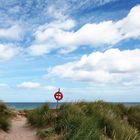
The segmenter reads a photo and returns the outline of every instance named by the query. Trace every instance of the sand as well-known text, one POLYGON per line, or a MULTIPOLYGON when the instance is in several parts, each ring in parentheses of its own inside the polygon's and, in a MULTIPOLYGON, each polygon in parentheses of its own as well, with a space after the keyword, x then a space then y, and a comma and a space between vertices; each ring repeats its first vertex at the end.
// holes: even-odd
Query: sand
POLYGON ((0 134, 0 140, 39 140, 36 135, 36 131, 27 126, 26 122, 26 118, 22 116, 18 116, 12 120, 11 124, 11 128, 9 132, 7 133, 1 131, 0 134))

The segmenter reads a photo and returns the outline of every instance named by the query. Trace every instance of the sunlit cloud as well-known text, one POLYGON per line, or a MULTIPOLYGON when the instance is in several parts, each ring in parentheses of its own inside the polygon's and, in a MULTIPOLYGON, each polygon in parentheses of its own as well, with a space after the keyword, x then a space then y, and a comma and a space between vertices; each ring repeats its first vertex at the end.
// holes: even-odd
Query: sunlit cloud
POLYGON ((129 81, 133 82, 129 84, 131 84, 139 79, 140 71, 140 51, 139 49, 131 50, 127 50, 121 51, 117 49, 110 49, 104 52, 94 52, 88 55, 83 55, 80 60, 74 61, 61 65, 56 66, 49 70, 49 72, 48 76, 52 75, 53 76, 57 76, 63 78, 74 79, 72 80, 87 82, 91 82, 99 84, 106 84, 117 83, 121 84, 125 83, 125 86, 129 81))
POLYGON ((140 22, 136 19, 140 19, 140 7, 139 5, 132 8, 126 17, 118 21, 114 22, 112 20, 108 21, 104 21, 99 23, 88 23, 84 25, 79 29, 75 31, 73 30, 72 30, 74 26, 75 25, 73 20, 69 19, 68 19, 60 24, 59 22, 54 23, 50 24, 44 28, 43 29, 39 28, 39 29, 35 34, 36 41, 35 44, 31 45, 29 49, 30 54, 35 55, 41 55, 49 53, 54 50, 55 50, 59 49, 58 52, 63 53, 67 53, 75 51, 78 48, 83 45, 88 45, 88 47, 90 47, 95 48, 104 46, 109 47, 107 46, 112 46, 124 40, 129 39, 139 39, 140 37, 140 22), (38 53, 38 51, 39 50, 42 52, 38 53), (71 31, 68 30, 71 29, 71 31))

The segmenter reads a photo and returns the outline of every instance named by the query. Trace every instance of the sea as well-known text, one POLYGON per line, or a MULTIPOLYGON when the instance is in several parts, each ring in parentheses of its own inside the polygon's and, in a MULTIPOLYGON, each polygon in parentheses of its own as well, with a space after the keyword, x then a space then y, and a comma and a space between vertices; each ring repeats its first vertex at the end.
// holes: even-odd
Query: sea
MULTIPOLYGON (((48 105, 50 109, 55 109, 56 107, 56 103, 54 102, 6 102, 6 105, 11 108, 18 110, 22 110, 26 109, 27 110, 33 109, 41 106, 45 104, 49 104, 48 105)), ((62 104, 65 104, 60 102, 58 105, 59 108, 62 104)))
MULTIPOLYGON (((42 106, 44 104, 48 104, 49 108, 51 109, 55 109, 56 107, 56 103, 54 102, 7 102, 6 105, 11 108, 13 108, 17 110, 22 110, 27 109, 28 110, 36 108, 42 106)), ((118 103, 125 104, 123 105, 130 107, 128 106, 133 106, 140 105, 140 102, 120 102, 118 103)), ((59 107, 64 104, 68 104, 65 102, 61 102, 58 104, 58 108, 59 107)), ((119 102, 114 102, 112 103, 116 104, 119 102)))

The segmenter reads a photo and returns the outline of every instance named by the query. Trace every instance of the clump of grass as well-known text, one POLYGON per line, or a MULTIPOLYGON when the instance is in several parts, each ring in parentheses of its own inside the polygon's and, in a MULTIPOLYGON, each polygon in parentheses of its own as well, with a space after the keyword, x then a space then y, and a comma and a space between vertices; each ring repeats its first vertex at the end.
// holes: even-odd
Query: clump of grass
POLYGON ((42 139, 50 136, 54 131, 54 129, 52 128, 48 128, 46 129, 42 129, 37 132, 37 135, 41 137, 39 138, 43 138, 42 139))
POLYGON ((133 106, 129 108, 128 111, 127 115, 128 117, 128 121, 130 124, 131 125, 136 128, 140 131, 140 106, 133 106))
POLYGON ((138 113, 137 115, 138 108, 135 108, 136 111, 133 110, 133 108, 128 108, 121 104, 116 104, 106 103, 102 101, 97 101, 99 102, 89 103, 81 102, 77 103, 65 104, 60 107, 60 109, 56 110, 51 110, 48 108, 44 108, 44 106, 37 109, 31 111, 27 116, 28 120, 30 124, 37 127, 42 129, 37 133, 41 138, 48 138, 52 135, 56 134, 62 136, 61 139, 68 140, 82 140, 80 139, 87 140, 103 140, 107 139, 116 140, 140 140, 139 125, 136 124, 139 123, 140 114, 138 113), (134 113, 136 115, 131 115, 134 113), (49 131, 52 130, 54 131, 49 131))
POLYGON ((3 131, 8 131, 10 128, 10 119, 15 116, 15 113, 7 107, 4 103, 0 101, 0 129, 5 130, 3 131))
POLYGON ((34 126, 40 128, 48 126, 49 124, 53 122, 53 114, 49 108, 47 104, 44 104, 43 106, 36 109, 31 110, 27 112, 25 113, 27 113, 28 123, 29 123, 34 126))

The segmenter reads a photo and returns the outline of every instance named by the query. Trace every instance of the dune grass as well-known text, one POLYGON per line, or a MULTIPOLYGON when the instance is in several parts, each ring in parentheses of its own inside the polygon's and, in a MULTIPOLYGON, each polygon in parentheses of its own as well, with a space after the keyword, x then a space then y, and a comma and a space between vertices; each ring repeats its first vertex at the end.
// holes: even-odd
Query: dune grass
POLYGON ((127 114, 128 120, 128 121, 132 126, 136 128, 140 131, 140 106, 132 106, 134 107, 130 107, 127 114))
POLYGON ((0 100, 0 128, 1 130, 8 131, 10 128, 10 119, 15 116, 15 113, 10 109, 2 102, 0 100))
POLYGON ((87 103, 83 102, 66 104, 61 106, 60 109, 56 110, 52 110, 48 108, 47 104, 41 107, 28 112, 27 116, 29 124, 39 129, 37 134, 43 139, 48 140, 52 138, 54 136, 59 140, 140 140, 140 133, 139 129, 140 125, 140 108, 139 106, 133 107, 128 108, 121 104, 115 104, 107 103, 100 101, 92 103, 87 103))

